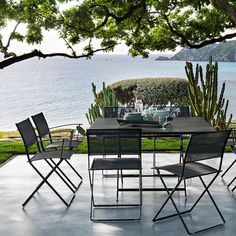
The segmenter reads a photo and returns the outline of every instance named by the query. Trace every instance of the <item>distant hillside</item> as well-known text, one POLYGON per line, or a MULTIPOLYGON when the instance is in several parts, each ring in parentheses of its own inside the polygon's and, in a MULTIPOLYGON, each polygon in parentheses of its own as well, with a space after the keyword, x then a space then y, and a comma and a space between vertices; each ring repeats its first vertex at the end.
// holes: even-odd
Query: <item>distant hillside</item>
MULTIPOLYGON (((198 49, 183 49, 172 57, 165 59, 174 60, 195 61, 208 61, 210 55, 211 56, 212 56, 214 61, 236 62, 236 40, 232 40, 234 41, 229 41, 224 43, 208 45, 202 48, 198 49)), ((157 60, 164 60, 164 58, 157 58, 157 60)))

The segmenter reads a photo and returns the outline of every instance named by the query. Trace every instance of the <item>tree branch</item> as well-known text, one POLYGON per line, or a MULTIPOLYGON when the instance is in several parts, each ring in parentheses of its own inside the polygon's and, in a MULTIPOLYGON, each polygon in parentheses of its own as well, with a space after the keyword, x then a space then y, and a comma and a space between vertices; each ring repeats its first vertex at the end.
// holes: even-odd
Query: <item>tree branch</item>
POLYGON ((236 9, 226 0, 215 0, 217 7, 223 11, 231 18, 234 23, 235 26, 236 24, 236 9))
POLYGON ((10 45, 10 44, 12 37, 14 34, 16 30, 20 23, 21 22, 17 22, 17 24, 15 26, 8 39, 8 41, 6 46, 5 46, 7 50, 8 48, 10 45))
POLYGON ((10 45, 11 40, 17 28, 20 23, 21 22, 17 22, 17 24, 15 26, 8 39, 8 41, 6 45, 7 46, 4 46, 2 41, 0 38, 0 52, 4 54, 4 58, 13 57, 14 57, 17 55, 13 52, 8 52, 8 48, 10 45))
POLYGON ((219 42, 222 42, 228 39, 232 39, 232 38, 236 37, 236 33, 231 33, 233 34, 227 34, 223 36, 217 37, 219 38, 214 38, 207 40, 206 40, 199 44, 190 44, 190 48, 200 48, 205 46, 211 44, 219 42))
POLYGON ((109 12, 109 16, 116 20, 117 23, 120 23, 126 19, 132 16, 135 11, 139 9, 146 9, 146 2, 147 1, 143 0, 141 1, 135 5, 132 5, 124 15, 120 17, 117 16, 113 13, 109 12))
POLYGON ((71 49, 73 55, 76 55, 76 52, 75 51, 68 41, 63 37, 62 38, 66 44, 69 49, 71 49))
POLYGON ((207 45, 219 42, 222 42, 228 39, 232 39, 232 38, 236 37, 236 33, 227 34, 223 36, 221 36, 217 38, 212 38, 208 40, 206 40, 198 44, 194 44, 189 41, 185 36, 174 29, 173 28, 169 21, 167 16, 165 14, 164 17, 166 21, 171 32, 178 36, 180 38, 181 38, 184 43, 190 48, 195 48, 195 49, 203 47, 207 45))
POLYGON ((126 19, 132 16, 133 13, 137 10, 141 8, 145 8, 146 10, 146 5, 145 0, 141 0, 138 4, 134 5, 131 6, 123 16, 119 17, 113 13, 109 11, 109 9, 105 6, 101 4, 94 4, 90 6, 90 12, 96 7, 101 7, 105 12, 105 16, 102 22, 93 29, 89 30, 90 29, 80 28, 78 29, 81 31, 83 31, 87 33, 91 34, 97 31, 104 26, 105 26, 108 21, 109 18, 111 18, 115 19, 117 23, 120 23, 126 19))
POLYGON ((94 50, 86 54, 82 54, 77 56, 76 55, 72 55, 65 53, 55 53, 45 54, 38 50, 36 50, 36 49, 29 53, 24 54, 19 56, 9 58, 0 62, 0 69, 4 69, 6 67, 16 63, 22 61, 35 57, 44 58, 44 59, 48 57, 57 57, 57 56, 74 59, 83 58, 89 57, 90 56, 97 52, 102 51, 107 51, 117 45, 115 44, 107 47, 94 50))

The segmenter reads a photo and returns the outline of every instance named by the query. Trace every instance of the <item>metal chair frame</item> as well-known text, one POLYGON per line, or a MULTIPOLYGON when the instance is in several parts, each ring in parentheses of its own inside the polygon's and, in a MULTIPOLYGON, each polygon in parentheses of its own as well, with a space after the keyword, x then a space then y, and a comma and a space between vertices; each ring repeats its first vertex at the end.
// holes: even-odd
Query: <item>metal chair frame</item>
POLYGON ((64 140, 62 141, 62 145, 61 150, 57 150, 45 151, 40 147, 40 141, 38 141, 36 134, 32 125, 29 119, 26 119, 16 124, 17 127, 21 135, 25 148, 28 162, 36 172, 42 179, 42 180, 35 189, 25 201, 22 205, 24 208, 34 195, 42 186, 45 182, 49 187, 68 208, 70 206, 75 196, 75 194, 78 188, 72 182, 64 172, 59 166, 64 161, 68 161, 74 153, 72 150, 64 150, 64 140), (56 173, 58 177, 62 180, 72 193, 71 199, 67 202, 61 195, 48 181, 49 177, 54 173, 56 173), (36 167, 33 163, 34 161, 38 161, 43 160, 50 166, 51 170, 44 176, 36 167), (37 145, 38 152, 31 157, 30 158, 29 148, 35 144, 37 145), (60 159, 57 163, 52 159, 60 159))
MULTIPOLYGON (((38 138, 39 138, 42 150, 44 151, 51 148, 56 149, 60 149, 62 145, 62 140, 58 141, 58 139, 57 138, 55 143, 50 130, 50 129, 43 113, 42 112, 32 116, 32 120, 33 120, 37 130, 38 134, 38 138), (49 145, 44 146, 44 141, 48 141, 47 140, 50 142, 49 145), (49 139, 45 139, 45 136, 49 135, 49 139)), ((68 129, 70 130, 65 130, 70 132, 70 137, 69 141, 64 139, 63 144, 63 148, 68 148, 72 151, 74 147, 76 147, 80 145, 82 141, 77 140, 73 140, 75 130, 73 129, 68 129)), ((77 186, 73 183, 71 182, 74 189, 77 190, 80 186, 83 180, 82 176, 78 173, 78 172, 71 164, 68 160, 64 160, 79 178, 80 180, 77 186)), ((66 125, 62 125, 54 127, 52 128, 64 127, 70 125, 75 125, 79 126, 82 124, 64 124, 66 125)), ((64 130, 61 130, 57 131, 56 129, 56 132, 64 132, 64 130)))
MULTIPOLYGON (((128 107, 118 107, 110 106, 106 106, 103 111, 104 113, 104 117, 107 118, 124 118, 124 117, 127 112, 131 112, 134 111, 135 108, 130 106, 128 107)), ((122 169, 121 171, 121 180, 123 184, 123 178, 122 169)), ((108 175, 106 175, 104 173, 104 171, 102 171, 103 177, 108 175)), ((105 158, 106 158, 105 154, 104 157, 105 158)))
POLYGON ((41 111, 40 113, 33 115, 32 118, 38 132, 38 135, 41 142, 42 148, 46 149, 49 148, 56 148, 61 147, 61 138, 59 139, 54 139, 52 134, 55 134, 65 132, 69 132, 70 134, 70 139, 64 141, 64 147, 70 147, 72 150, 74 147, 78 147, 81 144, 82 140, 79 140, 79 133, 77 133, 76 138, 76 140, 74 136, 75 131, 79 129, 82 124, 66 124, 53 127, 49 128, 49 126, 43 113, 41 111), (47 146, 43 145, 43 141, 46 136, 48 136, 50 143, 47 146), (77 128, 65 128, 68 127, 72 127, 70 126, 74 126, 77 128))
MULTIPOLYGON (((195 143, 194 142, 195 136, 203 140, 208 137, 208 134, 200 134, 192 135, 189 142, 185 156, 183 160, 183 163, 179 164, 166 166, 157 168, 157 171, 160 177, 162 183, 167 192, 168 196, 163 204, 157 212, 153 219, 153 222, 162 221, 160 220, 168 219, 173 217, 178 216, 183 224, 184 227, 188 234, 192 234, 204 231, 223 225, 225 222, 225 220, 217 205, 209 191, 210 186, 211 186, 219 174, 221 170, 222 162, 223 158, 224 150, 230 131, 219 132, 211 133, 211 139, 217 138, 218 133, 224 134, 220 148, 221 148, 221 153, 217 153, 213 156, 208 156, 208 158, 205 158, 193 160, 189 159, 189 153, 192 147, 194 148, 195 143), (222 221, 223 222, 191 233, 188 227, 182 216, 184 214, 190 213, 195 207, 206 193, 207 193, 210 198, 222 221), (178 208, 177 205, 172 197, 175 192, 183 180, 193 178, 198 176, 204 188, 203 192, 200 195, 193 205, 187 210, 181 212, 178 208), (177 175, 179 178, 178 182, 171 192, 169 190, 160 172, 161 169, 165 170, 177 175), (159 217, 159 215, 163 210, 165 206, 170 199, 177 213, 168 215, 163 217, 159 217), (216 169, 206 165, 201 164, 198 161, 214 158, 220 158, 219 167, 216 169), (211 174, 215 174, 207 186, 202 177, 202 176, 211 174), (188 169, 188 164, 197 166, 195 169, 195 173, 192 172, 192 174, 187 173, 188 169), (207 171, 204 173, 198 170, 197 168, 201 169, 201 165, 202 165, 202 168, 208 168, 208 173, 207 171)), ((219 145, 217 142, 215 146, 219 145)))
POLYGON ((87 130, 88 154, 88 168, 90 184, 91 191, 91 195, 90 216, 91 221, 126 221, 141 220, 142 190, 142 171, 141 148, 141 130, 137 129, 110 129, 108 130, 87 130), (117 178, 116 185, 116 198, 117 204, 99 204, 95 203, 94 188, 94 172, 97 170, 115 170, 117 171, 116 178, 117 178), (119 190, 119 178, 123 175, 118 172, 123 170, 139 170, 139 203, 135 204, 119 204, 118 194, 119 190), (115 218, 117 219, 105 218, 100 219, 94 217, 94 210, 97 208, 118 208, 121 207, 139 207, 139 213, 138 217, 130 218, 115 218), (138 143, 138 149, 135 154, 139 158, 125 158, 121 156, 126 155, 131 155, 121 150, 121 141, 123 137, 128 138, 133 138, 137 139, 138 143), (95 153, 91 149, 91 138, 95 136, 100 136, 102 145, 101 145, 103 150, 101 152, 95 153), (104 145, 104 137, 108 140, 113 139, 118 141, 117 149, 111 153, 107 151, 104 145), (123 158, 128 159, 132 162, 134 166, 125 167, 121 167, 120 164, 123 158), (109 168, 102 165, 98 168, 94 167, 96 161, 99 161, 99 159, 106 163, 104 164, 113 162, 109 168), (101 155, 101 158, 95 158, 91 161, 90 158, 93 156, 98 156, 101 155), (117 157, 113 158, 108 157, 104 158, 104 155, 112 155, 117 157), (141 166, 137 169, 137 163, 141 166))
MULTIPOLYGON (((190 115, 189 109, 188 105, 187 107, 179 107, 176 105, 172 107, 170 107, 170 112, 169 114, 172 118, 172 116, 181 117, 185 117, 190 115)), ((183 159, 184 155, 183 146, 183 136, 181 133, 180 135, 170 136, 168 137, 178 137, 180 141, 179 146, 179 163, 181 163, 183 159)), ((157 136, 159 137, 153 137, 153 174, 155 174, 156 162, 156 141, 162 136, 157 136)), ((187 197, 186 186, 186 182, 185 180, 183 181, 184 187, 185 198, 187 197)))
MULTIPOLYGON (((236 162, 236 158, 227 168, 223 173, 221 176, 221 179, 224 184, 233 196, 236 198, 236 196, 234 192, 236 188, 236 184, 234 187, 233 184, 236 180, 236 176, 233 177, 229 182, 224 178, 228 172, 229 172, 236 162)), ((230 146, 231 150, 232 153, 236 154, 236 147, 235 149, 236 141, 236 131, 235 129, 231 129, 231 135, 226 145, 229 146, 230 146)))

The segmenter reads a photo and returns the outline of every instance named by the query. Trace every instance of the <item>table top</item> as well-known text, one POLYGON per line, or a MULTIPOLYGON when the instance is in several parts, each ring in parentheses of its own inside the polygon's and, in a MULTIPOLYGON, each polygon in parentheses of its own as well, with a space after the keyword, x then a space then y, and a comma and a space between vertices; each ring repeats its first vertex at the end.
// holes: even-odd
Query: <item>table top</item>
POLYGON ((165 129, 163 129, 154 124, 140 123, 124 123, 126 124, 121 123, 115 118, 97 118, 95 122, 89 129, 115 129, 119 128, 124 129, 131 128, 139 128, 142 130, 142 134, 151 134, 156 135, 154 134, 162 135, 169 134, 167 135, 176 134, 191 134, 198 133, 211 132, 215 132, 216 130, 207 122, 202 118, 200 117, 175 117, 171 123, 171 124, 167 125, 165 129))

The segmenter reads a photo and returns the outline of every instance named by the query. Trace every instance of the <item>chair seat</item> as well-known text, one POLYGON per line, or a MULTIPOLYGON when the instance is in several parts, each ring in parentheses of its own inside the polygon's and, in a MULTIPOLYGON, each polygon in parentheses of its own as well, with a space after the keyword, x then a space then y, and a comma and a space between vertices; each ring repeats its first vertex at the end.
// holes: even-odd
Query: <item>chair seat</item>
POLYGON ((33 161, 41 160, 46 159, 59 158, 66 159, 70 159, 71 157, 74 153, 72 150, 63 150, 62 154, 63 153, 62 158, 61 156, 61 150, 54 150, 52 151, 47 151, 38 153, 33 156, 30 160, 33 161))
POLYGON ((139 158, 95 158, 93 161, 91 168, 91 170, 113 170, 130 169, 140 169, 141 167, 141 162, 139 158))
MULTIPOLYGON (((53 142, 48 144, 46 147, 46 149, 51 148, 58 148, 62 147, 62 141, 56 141, 58 142, 53 142)), ((72 148, 77 147, 82 143, 82 141, 74 140, 72 140, 71 145, 72 148)), ((70 141, 64 141, 64 147, 69 147, 70 143, 70 141)))
MULTIPOLYGON (((219 172, 218 170, 207 165, 200 163, 196 162, 192 162, 190 163, 186 163, 185 166, 185 172, 184 170, 183 178, 187 179, 188 178, 198 177, 199 176, 211 174, 219 172)), ((176 175, 180 177, 182 176, 183 163, 179 163, 179 164, 168 165, 166 166, 158 167, 155 169, 163 170, 167 171, 176 175)))

